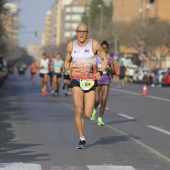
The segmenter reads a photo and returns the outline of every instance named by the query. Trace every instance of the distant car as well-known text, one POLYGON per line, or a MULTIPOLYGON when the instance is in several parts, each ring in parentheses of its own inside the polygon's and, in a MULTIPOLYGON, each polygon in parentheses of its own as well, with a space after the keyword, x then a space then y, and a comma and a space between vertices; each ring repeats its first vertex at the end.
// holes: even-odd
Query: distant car
POLYGON ((166 86, 170 85, 170 72, 166 72, 166 73, 162 78, 162 86, 166 86))

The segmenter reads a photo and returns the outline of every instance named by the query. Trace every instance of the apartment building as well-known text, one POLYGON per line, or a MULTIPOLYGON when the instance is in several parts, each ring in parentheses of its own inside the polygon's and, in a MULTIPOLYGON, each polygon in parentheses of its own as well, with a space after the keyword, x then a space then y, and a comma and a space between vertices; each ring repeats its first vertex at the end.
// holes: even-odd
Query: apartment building
POLYGON ((82 15, 83 14, 85 10, 85 6, 87 5, 87 1, 85 0, 73 0, 71 4, 67 5, 66 4, 63 10, 62 21, 63 21, 62 26, 62 33, 61 31, 62 38, 62 42, 66 42, 73 38, 74 36, 75 38, 76 33, 75 31, 78 25, 79 24, 81 23, 81 19, 82 15))
POLYGON ((42 46, 49 45, 57 45, 61 44, 62 40, 61 31, 62 33, 62 24, 63 22, 62 17, 62 13, 64 6, 70 4, 72 0, 56 0, 52 5, 51 9, 47 12, 47 14, 45 22, 45 30, 42 34, 41 44, 42 46))

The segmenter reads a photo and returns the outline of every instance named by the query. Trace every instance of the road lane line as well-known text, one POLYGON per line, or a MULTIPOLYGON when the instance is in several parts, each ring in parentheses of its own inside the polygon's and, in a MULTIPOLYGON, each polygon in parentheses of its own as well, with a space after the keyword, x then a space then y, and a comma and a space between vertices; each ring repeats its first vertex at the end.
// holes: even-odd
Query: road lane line
POLYGON ((152 129, 156 130, 165 134, 170 135, 170 132, 165 130, 158 127, 149 125, 148 127, 152 129))
POLYGON ((130 120, 134 120, 136 119, 132 117, 121 113, 118 113, 118 115, 126 118, 130 120))
POLYGON ((129 136, 129 140, 130 139, 138 144, 147 150, 151 153, 168 162, 169 164, 170 162, 170 158, 162 154, 156 150, 147 145, 140 141, 132 137, 128 134, 111 126, 106 124, 105 126, 123 135, 128 136, 129 136))
MULTIPOLYGON (((140 93, 133 92, 125 90, 118 89, 112 88, 109 89, 112 91, 116 91, 129 94, 140 96, 142 96, 142 94, 140 93)), ((145 97, 154 99, 163 101, 170 102, 170 99, 162 98, 154 96, 148 95, 149 96, 145 96, 145 97)))

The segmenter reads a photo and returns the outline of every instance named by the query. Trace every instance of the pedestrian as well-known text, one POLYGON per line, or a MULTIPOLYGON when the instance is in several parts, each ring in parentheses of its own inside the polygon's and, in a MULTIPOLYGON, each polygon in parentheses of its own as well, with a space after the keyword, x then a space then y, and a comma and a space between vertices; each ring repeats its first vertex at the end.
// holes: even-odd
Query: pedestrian
POLYGON ((86 142, 84 134, 84 123, 83 114, 86 118, 90 119, 94 106, 95 100, 95 96, 96 80, 100 80, 104 70, 105 70, 108 62, 108 59, 106 53, 102 48, 100 44, 95 40, 89 39, 88 36, 88 29, 87 25, 83 24, 78 25, 76 32, 77 38, 77 39, 69 43, 68 42, 65 63, 65 67, 67 70, 70 69, 70 64, 72 61, 71 72, 71 81, 70 86, 72 89, 72 93, 75 110, 75 122, 78 132, 80 138, 79 145, 75 148, 80 149, 84 149, 86 146, 86 142), (95 54, 97 54, 103 61, 100 71, 97 71, 96 62, 96 58, 95 54))
MULTIPOLYGON (((100 102, 100 111, 99 116, 97 121, 99 126, 104 126, 104 123, 102 119, 104 114, 105 109, 110 85, 111 82, 110 75, 113 75, 114 71, 115 73, 114 66, 114 62, 112 57, 108 55, 108 64, 106 69, 107 70, 103 71, 103 75, 101 76, 101 80, 97 81, 98 85, 96 88, 95 105, 94 109, 93 110, 92 117, 89 119, 94 120, 95 120, 96 112, 96 110, 100 102)), ((103 41, 101 44, 102 47, 104 51, 108 54, 109 46, 108 42, 107 41, 103 41)), ((103 62, 97 54, 97 67, 99 71, 103 62)))
POLYGON ((123 62, 121 62, 120 70, 119 77, 119 78, 121 82, 121 87, 124 88, 125 84, 125 77, 126 67, 125 67, 123 62))
POLYGON ((49 66, 49 58, 48 58, 46 53, 42 53, 42 57, 39 61, 38 64, 38 68, 40 69, 39 71, 40 75, 39 73, 41 84, 42 96, 44 96, 48 93, 47 86, 48 82, 49 66))

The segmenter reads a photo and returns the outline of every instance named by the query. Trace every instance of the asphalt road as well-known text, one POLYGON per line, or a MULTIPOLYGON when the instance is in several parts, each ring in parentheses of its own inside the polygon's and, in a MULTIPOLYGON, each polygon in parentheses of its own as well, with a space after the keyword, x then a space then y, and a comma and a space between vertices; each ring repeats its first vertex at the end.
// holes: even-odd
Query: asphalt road
POLYGON ((14 163, 19 162, 27 164, 37 164, 41 166, 43 170, 104 170, 170 170, 170 92, 170 88, 156 88, 148 87, 148 96, 142 96, 142 85, 138 84, 129 84, 123 89, 113 83, 111 86, 105 114, 103 119, 106 125, 100 128, 95 121, 85 120, 85 135, 87 142, 87 148, 84 150, 75 150, 79 140, 74 121, 74 110, 71 93, 67 98, 61 90, 59 97, 53 97, 50 93, 44 97, 41 96, 40 84, 38 79, 36 85, 32 85, 28 72, 25 77, 21 78, 17 75, 10 75, 5 83, 0 90, 0 163, 14 163))

